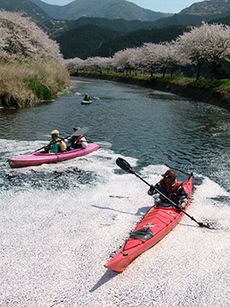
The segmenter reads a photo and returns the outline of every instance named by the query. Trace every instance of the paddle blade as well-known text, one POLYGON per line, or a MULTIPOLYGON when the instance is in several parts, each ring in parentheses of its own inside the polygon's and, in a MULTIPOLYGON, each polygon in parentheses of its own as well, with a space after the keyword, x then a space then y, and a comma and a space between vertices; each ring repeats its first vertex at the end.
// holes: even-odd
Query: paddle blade
POLYGON ((83 135, 88 131, 88 127, 84 127, 82 128, 81 128, 75 131, 72 135, 73 136, 78 136, 83 135))
POLYGON ((207 224, 204 224, 203 222, 197 222, 200 227, 204 227, 210 229, 216 229, 210 226, 212 225, 207 224))
POLYGON ((116 160, 116 164, 122 169, 127 172, 133 173, 134 175, 134 172, 132 168, 129 163, 125 160, 121 158, 117 158, 116 160))
POLYGON ((104 149, 108 149, 112 147, 112 143, 108 142, 101 141, 103 142, 97 142, 95 143, 99 145, 98 146, 104 149))

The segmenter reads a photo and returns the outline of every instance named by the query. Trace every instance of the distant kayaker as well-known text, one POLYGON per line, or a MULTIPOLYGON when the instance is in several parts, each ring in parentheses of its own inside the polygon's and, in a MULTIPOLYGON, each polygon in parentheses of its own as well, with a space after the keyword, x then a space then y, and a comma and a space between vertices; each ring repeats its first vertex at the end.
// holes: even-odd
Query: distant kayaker
MULTIPOLYGON (((164 174, 162 174, 163 178, 155 185, 151 185, 150 190, 149 188, 148 193, 149 195, 153 195, 157 193, 156 189, 160 191, 162 193, 168 198, 177 204, 180 208, 184 208, 187 204, 188 200, 187 198, 187 194, 184 189, 181 181, 177 181, 175 172, 172 170, 167 170, 164 174)), ((160 200, 160 203, 159 201, 158 206, 168 207, 172 207, 173 205, 161 195, 159 196, 160 200)))
POLYGON ((56 154, 54 153, 62 152, 66 150, 66 146, 64 142, 60 137, 59 139, 59 131, 57 130, 53 130, 51 133, 52 140, 50 141, 48 145, 43 147, 45 152, 48 153, 52 154, 52 153, 56 154))
POLYGON ((83 100, 88 101, 90 100, 90 95, 89 97, 88 93, 86 93, 83 100))
MULTIPOLYGON (((70 146, 70 150, 80 148, 85 148, 89 145, 88 144, 84 135, 81 135, 77 136, 73 135, 72 137, 71 135, 70 141, 69 139, 71 145, 70 146)), ((80 127, 77 127, 73 128, 74 131, 75 132, 80 129, 80 127)))

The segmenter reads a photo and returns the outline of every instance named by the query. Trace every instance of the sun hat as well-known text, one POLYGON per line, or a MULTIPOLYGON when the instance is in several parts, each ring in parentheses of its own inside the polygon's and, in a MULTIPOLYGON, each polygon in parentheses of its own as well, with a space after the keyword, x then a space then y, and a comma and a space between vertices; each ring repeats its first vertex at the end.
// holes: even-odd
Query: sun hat
POLYGON ((57 130, 53 130, 51 133, 51 135, 54 134, 59 135, 59 131, 57 130))

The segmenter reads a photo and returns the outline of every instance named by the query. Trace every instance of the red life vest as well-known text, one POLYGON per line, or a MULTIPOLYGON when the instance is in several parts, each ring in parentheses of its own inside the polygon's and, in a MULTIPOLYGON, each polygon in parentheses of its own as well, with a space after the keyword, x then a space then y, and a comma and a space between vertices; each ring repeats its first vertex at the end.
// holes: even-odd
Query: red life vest
MULTIPOLYGON (((178 189, 183 183, 182 181, 177 181, 177 179, 170 185, 166 185, 166 184, 164 180, 165 179, 161 179, 160 184, 160 188, 159 188, 162 193, 173 201, 176 202, 178 201, 177 191, 178 189)), ((164 197, 160 195, 160 199, 164 202, 168 202, 164 197)))
POLYGON ((79 142, 81 138, 86 137, 83 135, 81 135, 77 137, 76 142, 79 142))

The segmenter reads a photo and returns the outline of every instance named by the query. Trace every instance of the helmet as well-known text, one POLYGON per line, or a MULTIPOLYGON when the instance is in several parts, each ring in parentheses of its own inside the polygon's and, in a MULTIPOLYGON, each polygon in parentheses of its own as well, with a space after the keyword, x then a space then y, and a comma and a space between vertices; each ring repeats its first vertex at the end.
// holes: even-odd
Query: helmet
POLYGON ((161 175, 165 178, 170 177, 175 177, 176 176, 174 171, 172 170, 168 170, 163 174, 161 175))

